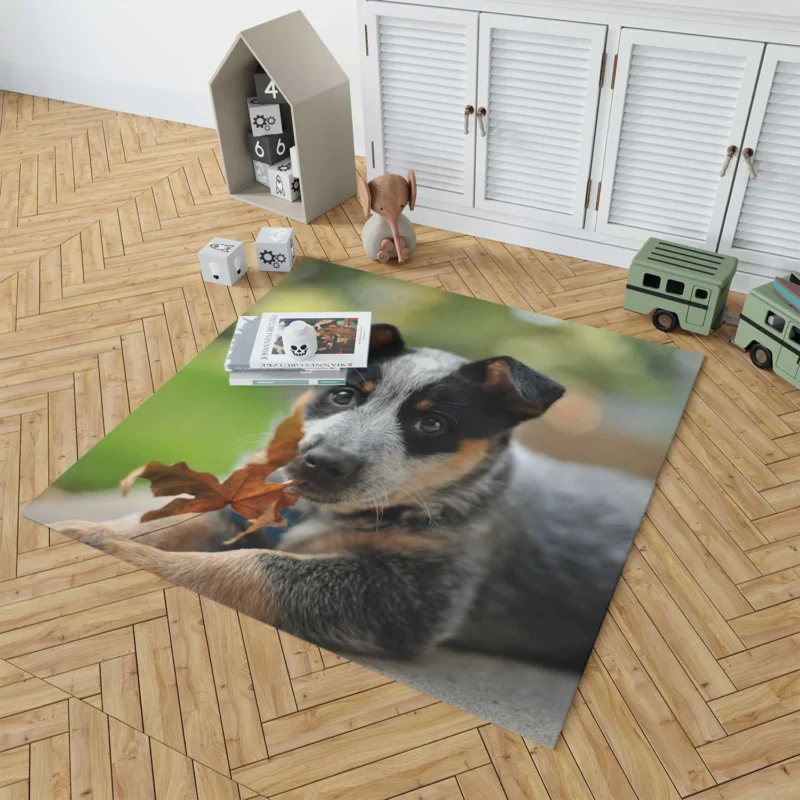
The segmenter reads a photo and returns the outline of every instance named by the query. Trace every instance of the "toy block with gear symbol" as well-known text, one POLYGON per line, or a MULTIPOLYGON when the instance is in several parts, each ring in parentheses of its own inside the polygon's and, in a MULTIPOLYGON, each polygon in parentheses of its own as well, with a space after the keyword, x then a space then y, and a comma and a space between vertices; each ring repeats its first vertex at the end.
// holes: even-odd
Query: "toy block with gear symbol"
POLYGON ((250 97, 247 102, 250 119, 251 131, 254 137, 260 137, 268 135, 281 134, 292 129, 291 116, 291 107, 287 104, 279 104, 267 103, 257 97, 250 97))
POLYGON ((290 228, 267 227, 262 228, 256 237, 255 246, 258 269, 262 271, 275 272, 290 272, 296 258, 297 251, 294 230, 290 228))

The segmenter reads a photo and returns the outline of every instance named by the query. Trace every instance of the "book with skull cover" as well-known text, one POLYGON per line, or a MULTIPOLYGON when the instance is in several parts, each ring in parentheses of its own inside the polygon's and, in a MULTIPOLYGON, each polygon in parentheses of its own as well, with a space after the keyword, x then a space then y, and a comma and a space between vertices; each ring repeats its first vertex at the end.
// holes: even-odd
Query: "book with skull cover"
POLYGON ((252 370, 342 370, 367 367, 371 318, 371 313, 364 311, 348 312, 288 312, 261 315, 254 335, 248 325, 242 341, 249 341, 252 335, 252 345, 247 367, 252 370))
POLYGON ((261 316, 243 316, 238 319, 224 364, 225 369, 229 374, 229 383, 233 386, 331 385, 342 385, 346 383, 347 369, 330 370, 309 368, 302 366, 294 370, 255 370, 250 367, 250 361, 261 316))

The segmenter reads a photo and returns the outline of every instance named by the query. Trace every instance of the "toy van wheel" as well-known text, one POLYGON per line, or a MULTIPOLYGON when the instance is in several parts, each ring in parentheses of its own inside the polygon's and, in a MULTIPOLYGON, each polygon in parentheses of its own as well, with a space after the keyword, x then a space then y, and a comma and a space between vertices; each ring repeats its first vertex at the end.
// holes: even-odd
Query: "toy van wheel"
POLYGON ((749 348, 749 353, 751 360, 755 366, 761 369, 771 369, 773 364, 772 353, 766 348, 759 344, 754 344, 749 348))
POLYGON ((679 327, 679 321, 677 315, 673 312, 661 309, 656 309, 653 314, 652 318, 652 322, 655 328, 664 332, 669 332, 673 331, 679 327))

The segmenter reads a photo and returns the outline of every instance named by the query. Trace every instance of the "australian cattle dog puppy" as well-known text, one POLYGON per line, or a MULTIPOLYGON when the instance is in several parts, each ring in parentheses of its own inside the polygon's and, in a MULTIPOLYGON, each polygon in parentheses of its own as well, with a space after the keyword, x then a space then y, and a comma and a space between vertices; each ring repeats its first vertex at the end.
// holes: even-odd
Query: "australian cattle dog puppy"
POLYGON ((347 385, 321 388, 304 399, 304 433, 297 458, 281 471, 283 479, 297 479, 299 521, 286 532, 277 549, 267 549, 265 537, 251 533, 234 550, 219 544, 236 532, 234 517, 221 511, 184 521, 161 520, 161 529, 133 540, 115 534, 113 525, 82 526, 73 536, 323 647, 349 654, 409 660, 438 644, 581 670, 651 493, 651 483, 611 470, 560 461, 532 452, 511 440, 515 427, 543 415, 566 391, 559 383, 506 355, 473 362, 447 351, 407 348, 395 327, 377 324, 372 330, 369 368, 349 371, 347 385))

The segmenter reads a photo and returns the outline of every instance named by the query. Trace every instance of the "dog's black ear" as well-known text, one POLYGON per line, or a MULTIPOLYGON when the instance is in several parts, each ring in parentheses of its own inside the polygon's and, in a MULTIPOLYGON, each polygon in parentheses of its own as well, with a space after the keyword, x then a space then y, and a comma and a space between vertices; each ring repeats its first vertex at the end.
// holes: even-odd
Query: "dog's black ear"
POLYGON ((369 348, 369 355, 374 356, 383 357, 396 354, 405 348, 405 344, 398 329, 394 325, 380 323, 371 325, 369 348))
POLYGON ((461 374, 468 379, 482 385, 488 396, 487 406, 494 413, 501 412, 512 425, 540 416, 565 393, 565 387, 556 381, 524 364, 513 357, 503 356, 470 363, 460 369, 461 374))

